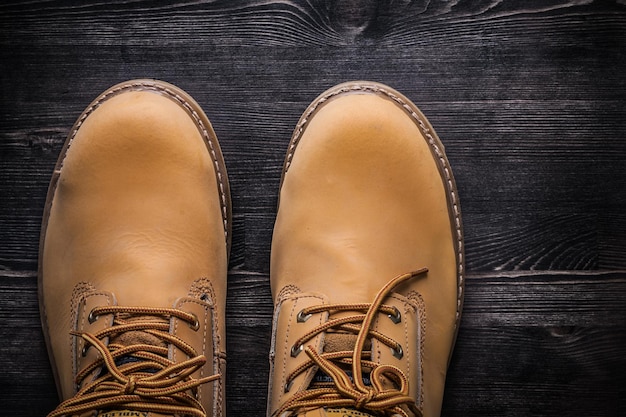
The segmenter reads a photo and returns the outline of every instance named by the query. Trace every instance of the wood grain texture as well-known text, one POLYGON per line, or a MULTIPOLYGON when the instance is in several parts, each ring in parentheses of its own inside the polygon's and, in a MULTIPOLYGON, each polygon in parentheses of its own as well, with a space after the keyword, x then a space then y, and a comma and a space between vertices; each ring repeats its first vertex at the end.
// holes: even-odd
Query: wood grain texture
POLYGON ((443 415, 509 416, 626 415, 626 362, 623 354, 626 337, 626 185, 626 3, 622 0, 548 0, 523 2, 508 0, 310 0, 116 1, 17 0, 0 3, 0 313, 1 415, 43 415, 57 404, 39 324, 36 289, 38 238, 48 180, 61 147, 76 117, 93 98, 116 82, 143 77, 163 79, 185 89, 202 105, 213 124, 225 156, 233 194, 234 224, 228 299, 228 410, 231 415, 264 415, 272 307, 269 285, 270 244, 282 163, 291 133, 304 108, 328 87, 347 80, 369 79, 389 84, 411 98, 428 117, 444 143, 459 187, 466 238, 468 282, 464 315, 448 382, 443 415))

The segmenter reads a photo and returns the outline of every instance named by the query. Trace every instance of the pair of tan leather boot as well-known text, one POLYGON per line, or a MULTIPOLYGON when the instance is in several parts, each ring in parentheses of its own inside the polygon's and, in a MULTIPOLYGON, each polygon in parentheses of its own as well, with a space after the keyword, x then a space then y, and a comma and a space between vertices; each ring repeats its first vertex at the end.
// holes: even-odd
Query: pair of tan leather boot
MULTIPOLYGON (((297 125, 285 161, 271 255, 271 285, 275 303, 267 416, 437 416, 440 412, 445 376, 460 318, 463 294, 463 239, 458 198, 452 173, 441 144, 427 120, 408 99, 387 86, 369 82, 352 82, 336 86, 319 96, 308 108, 297 125)), ((231 238, 231 202, 226 169, 215 133, 199 105, 182 90, 161 81, 136 80, 114 86, 95 100, 77 120, 62 151, 51 182, 42 226, 39 283, 43 327, 62 404, 50 415, 94 415, 110 417, 133 415, 225 415, 225 306, 228 257, 231 238)))

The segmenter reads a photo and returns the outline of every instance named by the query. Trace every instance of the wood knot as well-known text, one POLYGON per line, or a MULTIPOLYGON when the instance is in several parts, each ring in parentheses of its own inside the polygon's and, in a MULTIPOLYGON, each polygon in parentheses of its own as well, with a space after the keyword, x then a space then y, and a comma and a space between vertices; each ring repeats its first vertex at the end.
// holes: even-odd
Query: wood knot
POLYGON ((338 32, 356 36, 363 33, 376 21, 378 13, 378 1, 374 0, 327 0, 328 14, 329 20, 338 32))

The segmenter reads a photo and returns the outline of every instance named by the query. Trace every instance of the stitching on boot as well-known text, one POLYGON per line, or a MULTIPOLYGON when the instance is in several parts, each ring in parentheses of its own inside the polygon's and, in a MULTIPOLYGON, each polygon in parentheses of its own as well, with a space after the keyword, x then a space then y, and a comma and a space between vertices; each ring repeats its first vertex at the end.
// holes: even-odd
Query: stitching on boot
MULTIPOLYGON (((203 302, 197 301, 188 301, 201 305, 206 311, 210 308, 215 312, 216 304, 215 292, 211 280, 205 276, 192 283, 189 293, 189 297, 201 299, 203 302), (209 300, 203 300, 204 295, 208 296, 209 300), (203 303, 210 305, 212 307, 206 307, 203 303)), ((213 374, 222 373, 221 366, 221 362, 225 354, 221 352, 222 341, 220 334, 220 326, 218 314, 212 314, 211 328, 213 336, 213 346, 211 347, 213 352, 213 374)), ((222 403, 223 377, 213 383, 214 411, 216 416, 223 416, 222 403)), ((202 351, 205 352, 207 348, 206 344, 207 334, 207 313, 205 313, 202 351)), ((204 376, 204 366, 201 370, 201 376, 204 376)))
POLYGON ((283 299, 297 294, 301 292, 301 291, 297 286, 293 285, 288 285, 284 287, 283 287, 277 296, 277 300, 283 300, 283 299))
MULTIPOLYGON (((280 346, 281 364, 281 375, 278 387, 274 386, 273 382, 273 378, 270 378, 268 405, 269 408, 276 389, 278 392, 278 403, 282 403, 282 399, 286 394, 281 390, 285 385, 286 377, 287 361, 289 360, 290 350, 286 342, 289 338, 296 313, 298 309, 298 301, 302 299, 313 299, 317 300, 319 304, 325 303, 325 299, 319 296, 303 293, 295 286, 289 284, 280 291, 275 308, 272 329, 272 346, 270 356, 270 376, 276 371, 276 357, 278 353, 278 342, 276 338, 279 318, 283 306, 285 302, 293 302, 288 315, 287 325, 285 333, 285 337, 280 346), (275 357, 271 357, 272 353, 275 357)), ((298 391, 304 387, 295 387, 294 391, 298 391)), ((309 381, 305 380, 302 384, 307 385, 309 381)), ((319 324, 322 324, 321 317, 319 324)))
MULTIPOLYGON (((403 319, 401 322, 403 325, 405 346, 403 347, 407 352, 406 358, 407 368, 407 374, 410 375, 411 371, 411 357, 409 348, 410 344, 408 330, 408 320, 403 319)), ((402 313, 406 317, 410 314, 414 316, 416 312, 416 308, 407 301, 408 299, 404 297, 399 296, 395 294, 391 294, 389 297, 401 303, 404 311, 402 313)), ((416 349, 421 349, 418 345, 416 349)))
MULTIPOLYGON (((78 317, 81 316, 78 311, 82 300, 84 300, 87 293, 95 291, 95 286, 86 282, 78 282, 73 289, 70 304, 70 324, 74 330, 83 329, 86 312, 83 311, 82 318, 82 322, 78 324, 78 317)), ((69 352, 71 352, 72 360, 71 359, 72 367, 72 375, 75 376, 78 372, 80 358, 77 357, 78 341, 76 337, 68 333, 69 339, 69 352)), ((83 302, 83 310, 86 309, 86 304, 83 302)))
MULTIPOLYGON (((425 340, 427 336, 427 323, 425 303, 421 294, 415 291, 410 291, 406 296, 417 308, 417 312, 420 323, 420 326, 422 334, 419 343, 420 364, 423 364, 419 368, 420 376, 419 380, 423 382, 423 368, 424 358, 425 340)), ((420 401, 418 405, 420 409, 423 408, 424 395, 423 394, 423 383, 421 383, 419 397, 420 401)))
POLYGON ((194 298, 200 298, 204 295, 208 295, 211 301, 203 300, 206 302, 214 306, 215 304, 215 293, 212 284, 211 280, 205 277, 203 277, 198 279, 193 282, 188 293, 188 296, 194 298))
MULTIPOLYGON (((105 297, 107 306, 111 306, 111 294, 103 291, 98 291, 93 284, 85 282, 78 282, 72 291, 71 304, 71 314, 70 316, 72 329, 78 331, 83 331, 86 326, 85 321, 89 313, 87 311, 87 299, 91 297, 98 296, 105 297), (81 303, 82 305, 82 315, 79 311, 81 303), (78 317, 82 317, 79 324, 78 317)), ((83 356, 78 351, 78 347, 80 342, 78 337, 70 335, 70 345, 72 360, 73 375, 76 375, 82 367, 83 356)), ((111 321, 108 317, 106 320, 111 321)))
MULTIPOLYGON (((291 320, 295 307, 295 303, 292 305, 285 334, 285 340, 281 341, 280 357, 281 365, 281 369, 282 373, 279 382, 278 387, 274 386, 272 375, 276 370, 276 356, 278 353, 277 326, 283 305, 286 300, 289 292, 294 290, 296 286, 288 286, 290 289, 286 287, 281 290, 278 296, 274 311, 272 330, 270 356, 270 380, 268 397, 268 407, 272 402, 275 390, 278 390, 279 396, 278 400, 279 404, 283 395, 280 391, 280 387, 284 385, 287 362, 285 343, 289 336, 291 325, 291 320)), ((268 408, 268 416, 270 411, 268 408)))
MULTIPOLYGON (((202 355, 207 349, 207 330, 209 310, 214 310, 214 304, 193 298, 188 298, 181 301, 178 307, 182 308, 185 304, 194 304, 200 306, 204 311, 203 317, 202 350, 202 355)), ((218 359, 222 356, 219 350, 220 344, 220 340, 218 332, 219 326, 216 325, 218 320, 215 314, 211 314, 212 322, 211 328, 213 335, 213 347, 212 345, 213 359, 212 364, 214 373, 221 373, 219 368, 216 364, 216 358, 218 359)), ((178 334, 179 325, 181 321, 177 319, 173 319, 174 324, 173 329, 174 335, 178 334)), ((174 349, 172 353, 172 360, 176 363, 176 349, 174 349)), ((200 377, 205 376, 204 365, 200 370, 200 377)), ((201 402, 201 394, 199 390, 197 398, 201 402)), ((222 383, 221 379, 214 385, 218 385, 222 383)))

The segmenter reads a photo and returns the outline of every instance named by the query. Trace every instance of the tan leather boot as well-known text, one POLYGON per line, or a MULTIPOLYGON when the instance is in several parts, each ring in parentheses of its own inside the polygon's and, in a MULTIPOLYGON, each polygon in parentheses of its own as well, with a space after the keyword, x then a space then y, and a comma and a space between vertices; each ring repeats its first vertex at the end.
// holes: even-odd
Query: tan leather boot
POLYGON ((225 325, 224 311, 231 216, 230 196, 226 170, 214 131, 198 104, 182 90, 160 81, 137 80, 116 85, 96 99, 79 118, 70 133, 57 164, 49 190, 41 235, 39 283, 43 327, 62 404, 50 415, 92 415, 95 410, 108 417, 136 415, 128 411, 144 411, 154 414, 224 415, 225 325))
POLYGON ((387 86, 369 82, 352 82, 337 86, 322 94, 309 106, 297 125, 285 160, 279 206, 272 243, 271 282, 275 306, 271 352, 268 416, 360 416, 370 415, 439 416, 446 373, 459 322, 463 293, 463 239, 457 190, 442 144, 423 115, 407 98, 387 86))

